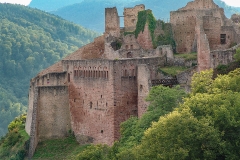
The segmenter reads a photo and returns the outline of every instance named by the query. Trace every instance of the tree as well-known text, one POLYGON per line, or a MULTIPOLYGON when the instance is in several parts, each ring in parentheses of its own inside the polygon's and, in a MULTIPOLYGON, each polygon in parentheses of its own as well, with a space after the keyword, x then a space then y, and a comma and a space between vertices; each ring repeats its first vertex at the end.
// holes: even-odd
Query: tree
POLYGON ((195 74, 193 77, 193 93, 191 93, 189 97, 185 98, 183 104, 173 112, 162 117, 160 117, 159 121, 154 123, 145 133, 142 142, 135 148, 131 152, 135 155, 134 159, 215 159, 238 159, 240 156, 240 107, 240 88, 239 84, 240 76, 240 69, 236 69, 235 71, 231 72, 227 75, 220 75, 214 80, 211 79, 212 75, 212 70, 195 74))
POLYGON ((215 129, 211 126, 207 120, 197 120, 187 109, 181 112, 175 111, 167 115, 160 118, 158 122, 154 122, 151 128, 146 131, 143 139, 141 144, 133 150, 136 159, 141 160, 163 160, 170 159, 174 160, 193 159, 216 159, 219 151, 218 151, 221 146, 220 137, 220 133, 215 129))

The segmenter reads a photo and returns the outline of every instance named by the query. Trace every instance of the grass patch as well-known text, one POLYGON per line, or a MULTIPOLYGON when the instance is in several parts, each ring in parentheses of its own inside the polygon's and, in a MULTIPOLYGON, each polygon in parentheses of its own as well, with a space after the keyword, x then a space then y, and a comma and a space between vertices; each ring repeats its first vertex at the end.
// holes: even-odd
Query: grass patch
POLYGON ((80 144, 76 141, 74 136, 72 135, 68 137, 67 138, 51 140, 47 140, 39 143, 37 147, 36 151, 32 159, 34 160, 38 160, 42 159, 46 160, 59 159, 63 160, 64 159, 72 160, 77 159, 77 154, 78 154, 85 149, 85 148, 90 145, 78 145, 80 144))
POLYGON ((182 58, 186 60, 197 60, 197 53, 187 53, 181 54, 177 53, 173 55, 178 58, 182 58))
POLYGON ((164 75, 168 75, 175 76, 180 73, 187 70, 189 68, 178 66, 171 66, 167 67, 159 68, 159 71, 163 73, 164 75))

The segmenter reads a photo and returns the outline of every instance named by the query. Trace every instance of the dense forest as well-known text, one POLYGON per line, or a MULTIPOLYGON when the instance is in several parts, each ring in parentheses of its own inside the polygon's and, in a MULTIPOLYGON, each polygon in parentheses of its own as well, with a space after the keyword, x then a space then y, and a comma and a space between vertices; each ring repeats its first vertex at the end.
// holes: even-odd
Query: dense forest
MULTIPOLYGON (((50 12, 64 18, 77 24, 80 24, 87 28, 100 32, 104 32, 104 23, 105 7, 117 7, 119 14, 119 16, 123 16, 123 11, 124 7, 133 7, 139 4, 144 4, 146 7, 146 9, 150 9, 153 11, 155 18, 163 20, 166 22, 170 20, 170 11, 173 11, 183 7, 191 0, 180 0, 182 1, 172 0, 162 1, 156 0, 137 0, 131 1, 123 0, 119 1, 115 0, 85 0, 76 4, 72 3, 73 4, 60 8, 55 11, 50 12), (91 21, 88 20, 91 19, 91 21)), ((230 7, 220 0, 213 0, 216 4, 223 8, 227 17, 230 18, 232 14, 236 13, 240 13, 240 8, 230 7)), ((31 6, 38 7, 37 5, 32 5, 35 0, 33 0, 31 6)), ((121 26, 123 26, 123 18, 121 18, 121 26)), ((40 5, 38 6, 44 9, 44 5, 40 5)))
POLYGON ((74 51, 85 44, 93 40, 98 34, 82 27, 69 22, 61 18, 39 10, 19 5, 4 4, 0 4, 0 72, 0 137, 6 133, 8 124, 17 116, 26 111, 28 102, 28 92, 30 79, 36 75, 41 70, 60 60, 61 58, 74 51))

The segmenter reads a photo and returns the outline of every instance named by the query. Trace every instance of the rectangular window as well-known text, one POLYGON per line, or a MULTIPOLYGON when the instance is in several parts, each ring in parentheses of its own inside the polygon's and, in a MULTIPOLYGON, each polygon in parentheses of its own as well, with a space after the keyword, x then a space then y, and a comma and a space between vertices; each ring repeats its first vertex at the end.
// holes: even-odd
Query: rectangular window
POLYGON ((220 37, 221 44, 226 44, 226 34, 221 34, 220 37))

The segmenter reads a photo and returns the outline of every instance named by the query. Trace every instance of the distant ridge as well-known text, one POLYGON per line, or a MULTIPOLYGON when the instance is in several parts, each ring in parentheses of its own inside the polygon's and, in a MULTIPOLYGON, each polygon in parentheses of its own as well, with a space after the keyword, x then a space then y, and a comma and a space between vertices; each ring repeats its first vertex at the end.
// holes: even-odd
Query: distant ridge
MULTIPOLYGON (((146 8, 150 8, 153 12, 155 17, 158 19, 163 19, 164 21, 168 21, 170 16, 169 12, 185 6, 191 0, 166 0, 168 1, 160 0, 137 0, 133 1, 121 0, 122 1, 114 0, 73 0, 67 2, 63 0, 57 1, 58 0, 53 0, 49 2, 46 0, 33 0, 29 6, 38 8, 44 10, 48 11, 61 17, 68 20, 81 25, 87 28, 100 32, 104 32, 104 8, 108 7, 112 7, 116 6, 120 12, 124 7, 131 7, 137 4, 145 4, 146 8), (55 7, 50 9, 51 5, 55 7), (59 9, 58 6, 62 6, 59 9)), ((240 14, 240 8, 230 7, 220 0, 214 0, 214 2, 225 10, 225 15, 229 18, 233 14, 239 12, 240 14)), ((120 16, 123 13, 119 13, 120 16)))

